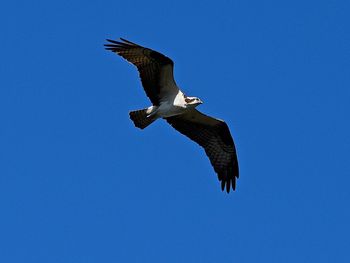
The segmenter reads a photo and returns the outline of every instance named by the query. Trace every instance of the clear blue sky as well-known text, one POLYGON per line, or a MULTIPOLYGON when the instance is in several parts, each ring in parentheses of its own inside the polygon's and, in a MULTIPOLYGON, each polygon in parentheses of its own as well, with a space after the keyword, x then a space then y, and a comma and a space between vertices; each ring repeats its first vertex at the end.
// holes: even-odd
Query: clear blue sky
POLYGON ((350 1, 257 1, 202 1, 195 3, 184 1, 22 1, 2 1, 0 5, 0 76, 0 262, 52 263, 61 262, 258 262, 350 262, 350 163, 350 28, 350 1), (164 53, 175 61, 175 74, 178 85, 189 95, 198 96, 205 102, 199 109, 206 113, 226 120, 236 141, 241 174, 235 193, 221 192, 216 176, 202 149, 160 120, 142 132, 134 127, 127 112, 150 105, 141 87, 136 69, 117 56, 104 50, 104 38, 126 38, 164 53))

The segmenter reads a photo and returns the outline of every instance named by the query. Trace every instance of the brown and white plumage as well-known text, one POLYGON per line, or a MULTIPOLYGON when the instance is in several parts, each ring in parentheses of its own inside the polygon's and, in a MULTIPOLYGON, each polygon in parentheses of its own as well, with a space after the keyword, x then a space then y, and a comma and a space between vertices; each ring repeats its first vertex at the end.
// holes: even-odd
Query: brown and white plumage
POLYGON ((229 192, 231 188, 235 191, 236 184, 236 180, 239 176, 239 170, 235 146, 227 124, 223 121, 203 114, 194 108, 203 102, 195 97, 186 97, 176 84, 173 75, 173 61, 169 58, 158 52, 131 42, 121 38, 121 41, 107 40, 111 43, 105 45, 106 49, 116 53, 128 61, 136 66, 139 72, 142 84, 146 93, 153 105, 144 109, 130 112, 130 116, 136 127, 143 129, 159 118, 163 118, 175 129, 203 147, 221 183, 221 188, 229 192))

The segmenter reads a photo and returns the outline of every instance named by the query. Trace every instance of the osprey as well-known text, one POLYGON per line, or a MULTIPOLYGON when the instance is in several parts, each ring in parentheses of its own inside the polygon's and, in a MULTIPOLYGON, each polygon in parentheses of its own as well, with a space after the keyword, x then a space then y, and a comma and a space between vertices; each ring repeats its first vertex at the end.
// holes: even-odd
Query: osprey
POLYGON ((231 187, 235 191, 236 180, 239 176, 239 170, 235 146, 227 124, 223 121, 206 115, 197 110, 196 107, 203 103, 199 98, 186 96, 175 83, 173 72, 174 63, 171 59, 160 53, 151 49, 143 47, 120 37, 121 42, 108 39, 106 40, 111 43, 105 44, 106 49, 111 51, 119 55, 137 67, 146 94, 152 103, 152 106, 144 109, 132 111, 129 114, 132 121, 137 128, 144 129, 156 120, 162 118, 178 131, 197 143, 203 147, 221 183, 221 188, 229 193, 231 187))

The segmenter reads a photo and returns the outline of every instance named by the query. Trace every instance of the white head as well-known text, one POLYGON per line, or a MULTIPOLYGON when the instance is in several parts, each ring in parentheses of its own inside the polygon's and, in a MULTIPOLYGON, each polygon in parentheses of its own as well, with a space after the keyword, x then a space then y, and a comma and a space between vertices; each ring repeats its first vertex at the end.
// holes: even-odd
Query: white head
POLYGON ((185 97, 186 106, 189 107, 196 107, 201 104, 204 103, 197 97, 185 97))

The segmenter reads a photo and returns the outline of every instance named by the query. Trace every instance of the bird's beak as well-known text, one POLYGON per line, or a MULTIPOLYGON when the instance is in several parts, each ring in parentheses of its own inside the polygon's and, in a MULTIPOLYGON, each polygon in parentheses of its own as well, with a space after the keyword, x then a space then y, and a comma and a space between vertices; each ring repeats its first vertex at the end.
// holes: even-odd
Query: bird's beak
POLYGON ((199 104, 203 104, 203 101, 201 100, 199 100, 199 104))

